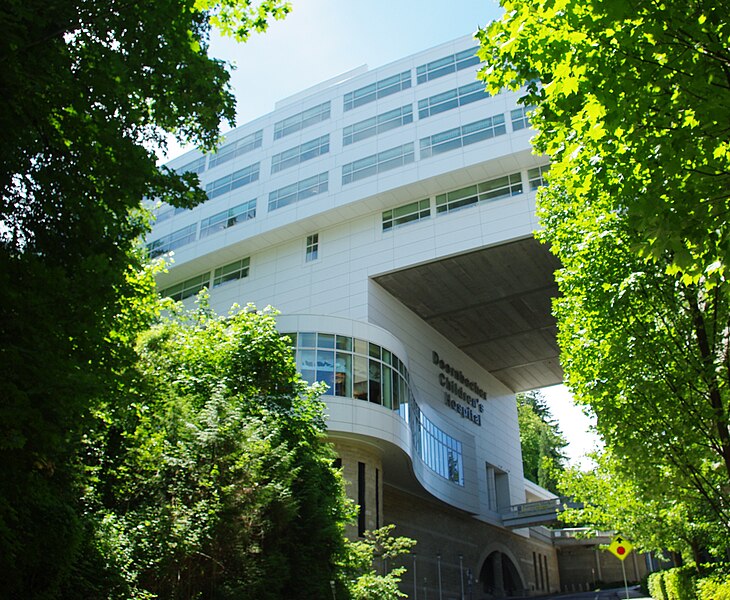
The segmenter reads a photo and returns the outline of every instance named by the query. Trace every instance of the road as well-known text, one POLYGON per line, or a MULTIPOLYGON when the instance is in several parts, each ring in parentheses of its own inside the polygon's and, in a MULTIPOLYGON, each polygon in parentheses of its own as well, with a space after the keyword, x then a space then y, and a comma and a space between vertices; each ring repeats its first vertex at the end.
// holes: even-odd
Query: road
MULTIPOLYGON (((581 592, 565 594, 555 594, 547 596, 531 597, 530 600, 626 600, 626 589, 622 587, 612 589, 587 592, 581 592)), ((652 600, 642 593, 636 586, 628 588, 628 597, 632 600, 652 600)))

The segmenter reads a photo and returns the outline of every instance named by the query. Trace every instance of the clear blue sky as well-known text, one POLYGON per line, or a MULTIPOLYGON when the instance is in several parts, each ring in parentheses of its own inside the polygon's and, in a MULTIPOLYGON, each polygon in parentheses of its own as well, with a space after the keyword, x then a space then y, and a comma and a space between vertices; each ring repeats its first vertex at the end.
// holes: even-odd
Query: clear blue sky
POLYGON ((273 21, 266 34, 253 36, 246 44, 216 40, 212 47, 212 55, 236 63, 232 84, 238 103, 238 123, 242 124, 273 110, 276 101, 364 64, 373 69, 408 55, 474 32, 501 14, 502 10, 494 0, 366 0, 292 0, 293 11, 282 21, 273 21))
MULTIPOLYGON (((232 78, 232 87, 237 100, 237 124, 242 124, 272 111, 276 102, 328 79, 365 64, 370 68, 379 67, 408 55, 474 32, 502 14, 502 10, 495 0, 370 0, 366 1, 338 0, 292 0, 293 11, 285 20, 272 22, 267 33, 254 35, 246 44, 238 44, 230 40, 213 39, 211 55, 236 65, 232 78)), ((595 437, 586 432, 591 423, 572 402, 570 396, 562 385, 544 390, 549 405, 570 444, 567 452, 572 462, 595 446, 595 437)), ((172 144, 167 158, 173 158, 183 150, 172 144)))

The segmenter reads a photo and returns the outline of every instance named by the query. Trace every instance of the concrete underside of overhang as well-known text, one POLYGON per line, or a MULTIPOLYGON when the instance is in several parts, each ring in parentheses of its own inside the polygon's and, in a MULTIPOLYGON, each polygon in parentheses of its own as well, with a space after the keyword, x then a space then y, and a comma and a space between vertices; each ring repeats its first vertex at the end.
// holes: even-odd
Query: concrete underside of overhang
POLYGON ((559 362, 555 320, 551 312, 551 300, 558 295, 554 274, 560 263, 546 248, 531 237, 450 257, 374 277, 376 282, 513 391, 524 391, 561 383, 564 377, 559 362))

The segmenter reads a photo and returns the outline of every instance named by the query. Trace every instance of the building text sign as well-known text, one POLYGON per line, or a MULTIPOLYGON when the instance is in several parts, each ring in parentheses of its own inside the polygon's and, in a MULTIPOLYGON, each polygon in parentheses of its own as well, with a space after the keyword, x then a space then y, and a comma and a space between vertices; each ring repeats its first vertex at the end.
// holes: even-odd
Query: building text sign
POLYGON ((437 352, 433 351, 432 356, 433 364, 439 367, 440 372, 438 377, 439 383, 444 391, 445 404, 464 418, 468 419, 477 425, 481 426, 481 414, 484 410, 481 400, 487 400, 487 394, 477 383, 464 376, 463 372, 444 362, 439 356, 437 352))

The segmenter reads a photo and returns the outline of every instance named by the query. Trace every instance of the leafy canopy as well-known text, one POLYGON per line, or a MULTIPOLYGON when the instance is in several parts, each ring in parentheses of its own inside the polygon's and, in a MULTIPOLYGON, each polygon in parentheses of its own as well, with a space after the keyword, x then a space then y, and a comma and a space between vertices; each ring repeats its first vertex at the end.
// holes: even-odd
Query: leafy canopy
POLYGON ((307 387, 297 372, 287 340, 277 332, 272 312, 234 308, 229 316, 217 317, 206 308, 204 296, 198 309, 190 313, 178 308, 141 337, 138 369, 141 377, 137 391, 106 406, 87 438, 85 463, 91 480, 85 498, 97 523, 95 544, 112 563, 104 568, 106 583, 120 572, 118 597, 211 598, 271 599, 327 597, 331 580, 341 580, 340 563, 345 554, 344 527, 352 512, 345 498, 339 472, 333 468, 334 453, 324 439, 325 426, 318 389, 307 387))
POLYGON ((98 400, 126 385, 123 375, 135 361, 132 339, 150 322, 145 307, 153 289, 150 280, 138 277, 145 255, 134 248, 148 228, 147 216, 138 208, 143 197, 158 198, 188 208, 206 199, 193 174, 177 174, 157 165, 156 149, 170 133, 180 141, 212 148, 217 140, 220 122, 234 118, 234 99, 228 88, 228 65, 207 56, 212 20, 238 38, 265 28, 267 19, 282 17, 289 5, 277 0, 172 1, 136 2, 81 0, 9 0, 3 3, 0 27, 0 127, 4 135, 0 151, 0 379, 4 383, 0 415, 0 565, 8 594, 14 597, 55 597, 70 573, 87 530, 78 501, 86 476, 78 469, 77 454, 98 400))
POLYGON ((568 445, 557 422, 553 419, 545 400, 539 391, 517 394, 517 406, 524 477, 556 494, 558 474, 564 469, 565 456, 562 450, 568 445))
POLYGON ((726 0, 695 0, 690 3, 544 0, 504 1, 505 17, 479 33, 485 65, 482 75, 491 90, 523 88, 523 104, 533 107, 532 122, 538 132, 533 141, 536 150, 551 157, 548 185, 538 194, 541 233, 563 265, 556 275, 562 296, 555 303, 563 367, 576 400, 592 407, 609 455, 604 473, 631 487, 637 521, 671 513, 686 518, 686 531, 702 532, 695 539, 721 553, 730 538, 730 436, 728 415, 730 359, 727 342, 730 290, 727 279, 730 157, 725 115, 730 107, 730 26, 726 18, 730 8, 726 0))

